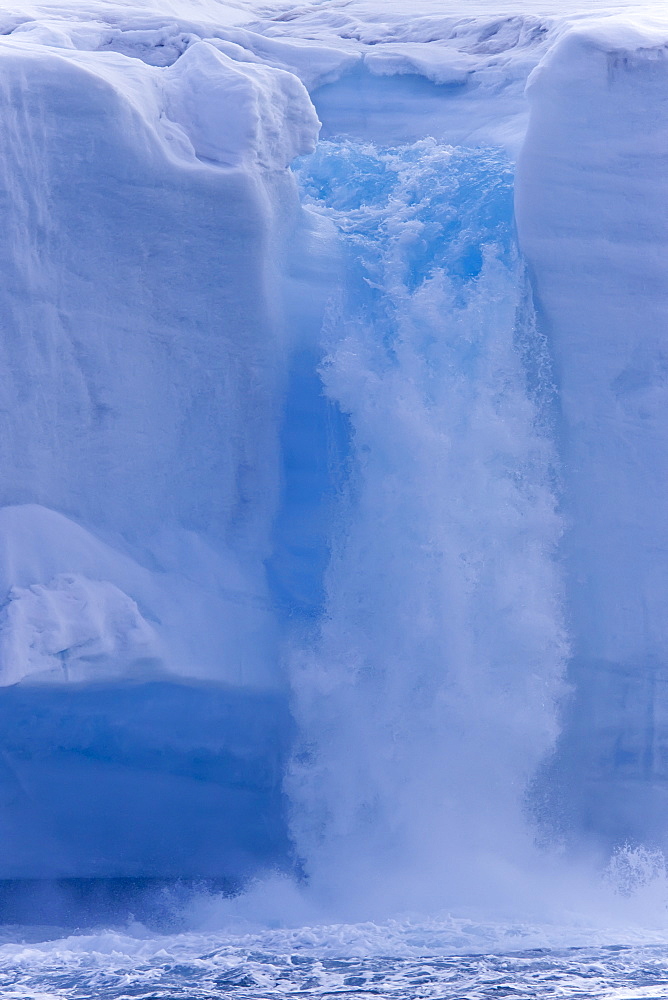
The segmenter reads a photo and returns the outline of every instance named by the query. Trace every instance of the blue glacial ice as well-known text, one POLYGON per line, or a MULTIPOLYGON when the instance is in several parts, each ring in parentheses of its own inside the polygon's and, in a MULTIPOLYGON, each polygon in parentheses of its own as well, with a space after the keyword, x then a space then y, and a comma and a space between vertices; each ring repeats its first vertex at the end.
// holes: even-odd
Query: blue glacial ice
POLYGON ((344 5, 175 3, 171 5, 23 3, 0 12, 0 195, 5 237, 0 244, 0 879, 219 879, 232 887, 268 869, 297 875, 325 906, 344 902, 352 914, 526 901, 537 872, 556 865, 555 852, 597 854, 601 864, 627 843, 666 847, 666 468, 666 69, 667 21, 652 8, 560 14, 441 11, 427 4, 419 17, 363 0, 344 5))

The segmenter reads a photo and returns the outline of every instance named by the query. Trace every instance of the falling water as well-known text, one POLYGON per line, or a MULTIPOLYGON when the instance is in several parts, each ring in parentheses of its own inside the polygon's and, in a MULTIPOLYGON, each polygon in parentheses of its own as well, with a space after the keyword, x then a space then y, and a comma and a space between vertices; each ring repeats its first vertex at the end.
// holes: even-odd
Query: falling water
POLYGON ((556 736, 556 710, 567 650, 555 553, 561 528, 556 506, 557 475, 550 433, 551 384, 546 346, 536 327, 513 226, 511 166, 497 151, 456 149, 428 140, 389 150, 351 141, 325 142, 298 169, 308 205, 336 226, 344 248, 343 281, 333 280, 322 343, 322 393, 350 430, 343 475, 337 463, 338 486, 330 510, 321 613, 316 627, 303 631, 290 656, 300 743, 287 785, 292 804, 292 832, 312 885, 358 906, 409 906, 486 898, 509 866, 522 865, 532 848, 526 806, 526 785, 556 736))

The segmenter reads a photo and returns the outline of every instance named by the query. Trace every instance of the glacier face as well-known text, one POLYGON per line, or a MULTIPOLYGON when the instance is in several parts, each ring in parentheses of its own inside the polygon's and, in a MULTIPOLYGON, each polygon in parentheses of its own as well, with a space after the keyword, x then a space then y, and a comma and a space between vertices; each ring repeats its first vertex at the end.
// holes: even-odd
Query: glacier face
POLYGON ((668 371, 665 336, 668 317, 665 180, 668 158, 665 102, 656 99, 665 89, 667 71, 665 29, 650 23, 634 27, 613 21, 594 28, 574 28, 533 74, 528 91, 533 113, 518 167, 517 216, 521 243, 533 272, 535 294, 549 339, 559 388, 559 434, 564 483, 564 507, 568 529, 563 546, 573 647, 571 670, 575 693, 559 752, 565 760, 551 770, 549 783, 571 822, 612 839, 665 845, 668 718, 666 698, 668 637, 665 609, 668 598, 668 520, 664 501, 668 455, 668 371))
POLYGON ((664 842, 665 477, 665 108, 661 102, 668 26, 652 16, 460 15, 432 9, 415 18, 359 0, 344 7, 191 3, 156 12, 149 5, 25 6, 0 14, 0 188, 6 237, 0 248, 0 455, 1 878, 243 878, 261 868, 298 866, 326 899, 346 897, 354 908, 484 902, 539 865, 527 812, 575 845, 587 835, 608 849, 627 840, 664 842))
POLYGON ((295 185, 285 167, 314 146, 317 119, 302 83, 283 70, 235 61, 208 42, 194 40, 174 64, 163 68, 114 51, 92 52, 35 25, 11 33, 2 48, 2 198, 6 237, 2 249, 2 454, 0 676, 6 714, 14 720, 3 745, 3 877, 234 875, 287 855, 280 780, 290 727, 278 655, 278 621, 265 573, 279 493, 279 428, 290 338, 281 304, 279 252, 300 210, 295 185))
MULTIPOLYGON (((3 245, 3 468, 12 472, 3 480, 3 499, 13 524, 6 533, 12 586, 48 585, 55 573, 82 572, 105 579, 141 602, 145 616, 164 623, 164 660, 180 675, 271 684, 271 654, 263 647, 254 652, 250 633, 271 642, 270 614, 262 580, 277 492, 277 398, 284 375, 284 328, 272 289, 278 280, 270 249, 279 215, 297 197, 283 168, 314 141, 316 119, 304 90, 292 76, 262 66, 253 76, 203 41, 165 72, 113 53, 101 57, 18 44, 4 47, 3 209, 7 238, 3 245), (233 110, 208 121, 220 104, 215 92, 222 87, 236 94, 233 110), (281 101, 288 101, 293 131, 281 131, 281 101), (222 677, 218 648, 224 634, 230 651, 222 677), (200 93, 205 111, 200 118, 189 107, 200 93), (84 537, 84 526, 96 528, 106 541, 84 537), (83 527, 55 522, 69 514, 83 527), (274 120, 264 104, 274 101, 274 120), (190 134, 177 123, 188 119, 190 134)), ((20 666, 15 660, 2 666, 12 682, 20 666)))

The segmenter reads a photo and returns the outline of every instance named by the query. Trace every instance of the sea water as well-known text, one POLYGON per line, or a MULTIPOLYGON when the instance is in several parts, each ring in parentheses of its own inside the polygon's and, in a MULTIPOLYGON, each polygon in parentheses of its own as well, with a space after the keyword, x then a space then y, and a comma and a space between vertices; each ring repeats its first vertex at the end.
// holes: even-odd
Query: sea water
MULTIPOLYGON (((523 948, 519 931, 515 950, 492 954, 473 951, 457 955, 434 949, 434 942, 425 942, 425 954, 414 944, 409 955, 352 955, 347 941, 337 950, 337 928, 332 928, 332 941, 315 948, 307 931, 282 939, 270 933, 239 938, 190 934, 154 939, 135 934, 105 932, 58 940, 0 946, 0 989, 7 1000, 149 1000, 219 1000, 230 997, 257 1000, 274 997, 348 998, 358 1000, 367 997, 436 1000, 479 1000, 502 997, 544 1000, 599 998, 607 1000, 657 1000, 668 995, 668 952, 665 946, 608 945, 567 948, 523 948)), ((484 931, 479 944, 485 945, 484 931)))

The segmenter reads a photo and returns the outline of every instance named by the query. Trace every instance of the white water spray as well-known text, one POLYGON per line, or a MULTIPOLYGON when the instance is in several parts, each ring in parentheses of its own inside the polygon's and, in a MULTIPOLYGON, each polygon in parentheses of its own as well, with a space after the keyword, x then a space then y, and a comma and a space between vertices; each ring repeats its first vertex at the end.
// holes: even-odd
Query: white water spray
POLYGON ((460 151, 428 141, 386 152, 364 145, 327 143, 302 169, 302 181, 315 206, 338 224, 347 252, 346 291, 334 299, 325 332, 324 391, 351 421, 350 468, 333 521, 325 603, 316 641, 294 651, 292 658, 295 710, 301 730, 301 747, 288 780, 294 836, 314 888, 359 908, 427 906, 477 901, 508 889, 511 869, 526 862, 532 846, 523 806, 527 782, 556 735, 556 706, 567 652, 555 551, 561 528, 555 509, 554 462, 546 412, 550 390, 544 345, 537 333, 512 230, 511 173, 502 157, 483 151, 460 151))

